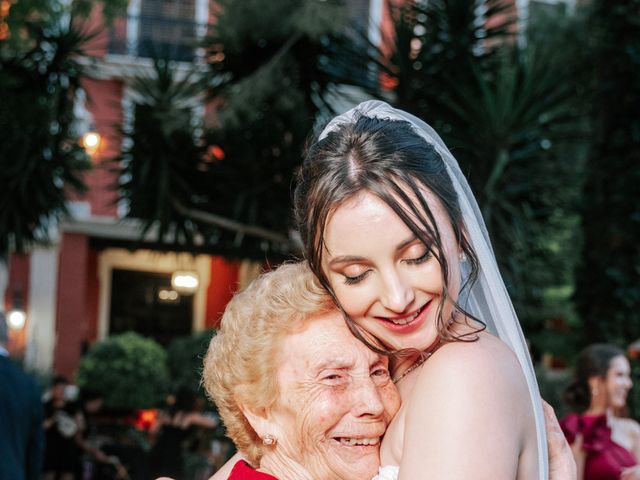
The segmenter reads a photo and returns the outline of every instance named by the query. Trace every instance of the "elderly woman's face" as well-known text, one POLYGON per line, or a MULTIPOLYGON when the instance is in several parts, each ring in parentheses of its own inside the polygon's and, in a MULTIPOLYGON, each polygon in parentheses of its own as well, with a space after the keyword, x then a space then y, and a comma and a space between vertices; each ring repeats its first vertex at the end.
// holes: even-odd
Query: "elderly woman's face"
POLYGON ((279 397, 270 419, 278 438, 278 447, 288 456, 306 467, 314 479, 369 479, 378 471, 380 442, 388 424, 400 405, 400 398, 387 369, 387 359, 374 353, 353 337, 340 313, 336 311, 309 321, 303 330, 284 337, 279 360, 278 377, 279 397))

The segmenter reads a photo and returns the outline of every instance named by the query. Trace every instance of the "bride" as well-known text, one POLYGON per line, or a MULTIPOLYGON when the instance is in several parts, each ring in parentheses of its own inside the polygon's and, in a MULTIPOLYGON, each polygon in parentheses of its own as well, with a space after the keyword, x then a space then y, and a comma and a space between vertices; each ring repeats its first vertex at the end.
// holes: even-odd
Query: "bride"
POLYGON ((342 309, 354 334, 373 349, 392 356, 394 380, 404 403, 386 433, 381 450, 381 464, 399 466, 399 479, 434 478, 459 479, 540 479, 549 476, 542 406, 526 345, 496 263, 478 206, 453 156, 433 130, 421 120, 378 101, 368 101, 332 120, 308 151, 299 175, 295 196, 295 213, 311 268, 342 309))

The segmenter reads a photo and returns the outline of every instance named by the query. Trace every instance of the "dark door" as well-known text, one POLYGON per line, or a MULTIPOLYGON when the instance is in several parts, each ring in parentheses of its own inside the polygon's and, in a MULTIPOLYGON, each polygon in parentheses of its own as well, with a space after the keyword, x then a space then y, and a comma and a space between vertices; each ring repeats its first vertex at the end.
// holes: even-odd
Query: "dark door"
POLYGON ((188 334, 192 332, 193 296, 180 294, 171 288, 171 274, 114 269, 112 273, 112 284, 109 333, 114 334, 132 331, 153 339, 166 346, 174 337, 188 334))

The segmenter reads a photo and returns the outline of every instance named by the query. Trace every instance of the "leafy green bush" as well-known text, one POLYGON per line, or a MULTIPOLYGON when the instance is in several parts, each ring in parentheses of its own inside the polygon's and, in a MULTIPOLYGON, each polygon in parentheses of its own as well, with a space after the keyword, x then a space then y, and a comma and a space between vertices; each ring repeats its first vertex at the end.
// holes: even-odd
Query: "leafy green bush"
POLYGON ((561 418, 570 412, 568 405, 564 402, 563 398, 564 392, 571 381, 571 370, 567 369, 559 370, 546 368, 540 364, 536 368, 536 374, 541 397, 553 407, 558 418, 561 418))
POLYGON ((157 404, 167 390, 168 384, 167 355, 163 348, 153 340, 145 338, 132 332, 115 335, 97 343, 82 360, 77 373, 77 383, 79 387, 94 390, 102 394, 107 407, 118 409, 134 409, 151 407, 157 404))
POLYGON ((179 337, 173 340, 169 345, 167 349, 167 362, 169 370, 171 385, 174 391, 183 386, 189 387, 193 392, 199 390, 200 380, 204 357, 211 339, 215 334, 215 330, 206 330, 187 336, 179 337))

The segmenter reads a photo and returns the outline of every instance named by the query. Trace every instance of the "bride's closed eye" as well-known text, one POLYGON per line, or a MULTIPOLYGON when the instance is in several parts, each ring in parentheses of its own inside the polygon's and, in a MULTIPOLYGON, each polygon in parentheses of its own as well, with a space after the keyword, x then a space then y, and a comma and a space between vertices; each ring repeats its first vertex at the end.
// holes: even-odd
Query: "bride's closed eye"
POLYGON ((408 265, 419 265, 429 260, 432 256, 432 252, 423 242, 416 238, 401 251, 401 261, 408 265))
POLYGON ((424 263, 429 260, 432 256, 431 250, 425 249, 425 252, 421 255, 419 257, 404 259, 404 262, 410 265, 418 265, 424 263))
POLYGON ((344 278, 344 283, 347 285, 353 285, 358 283, 364 279, 368 275, 371 270, 368 266, 357 264, 352 264, 343 269, 340 273, 344 278))
POLYGON ((366 277, 369 272, 369 270, 368 270, 364 272, 363 273, 356 276, 349 276, 345 274, 343 274, 344 278, 344 283, 347 285, 352 285, 356 284, 360 282, 366 277))

